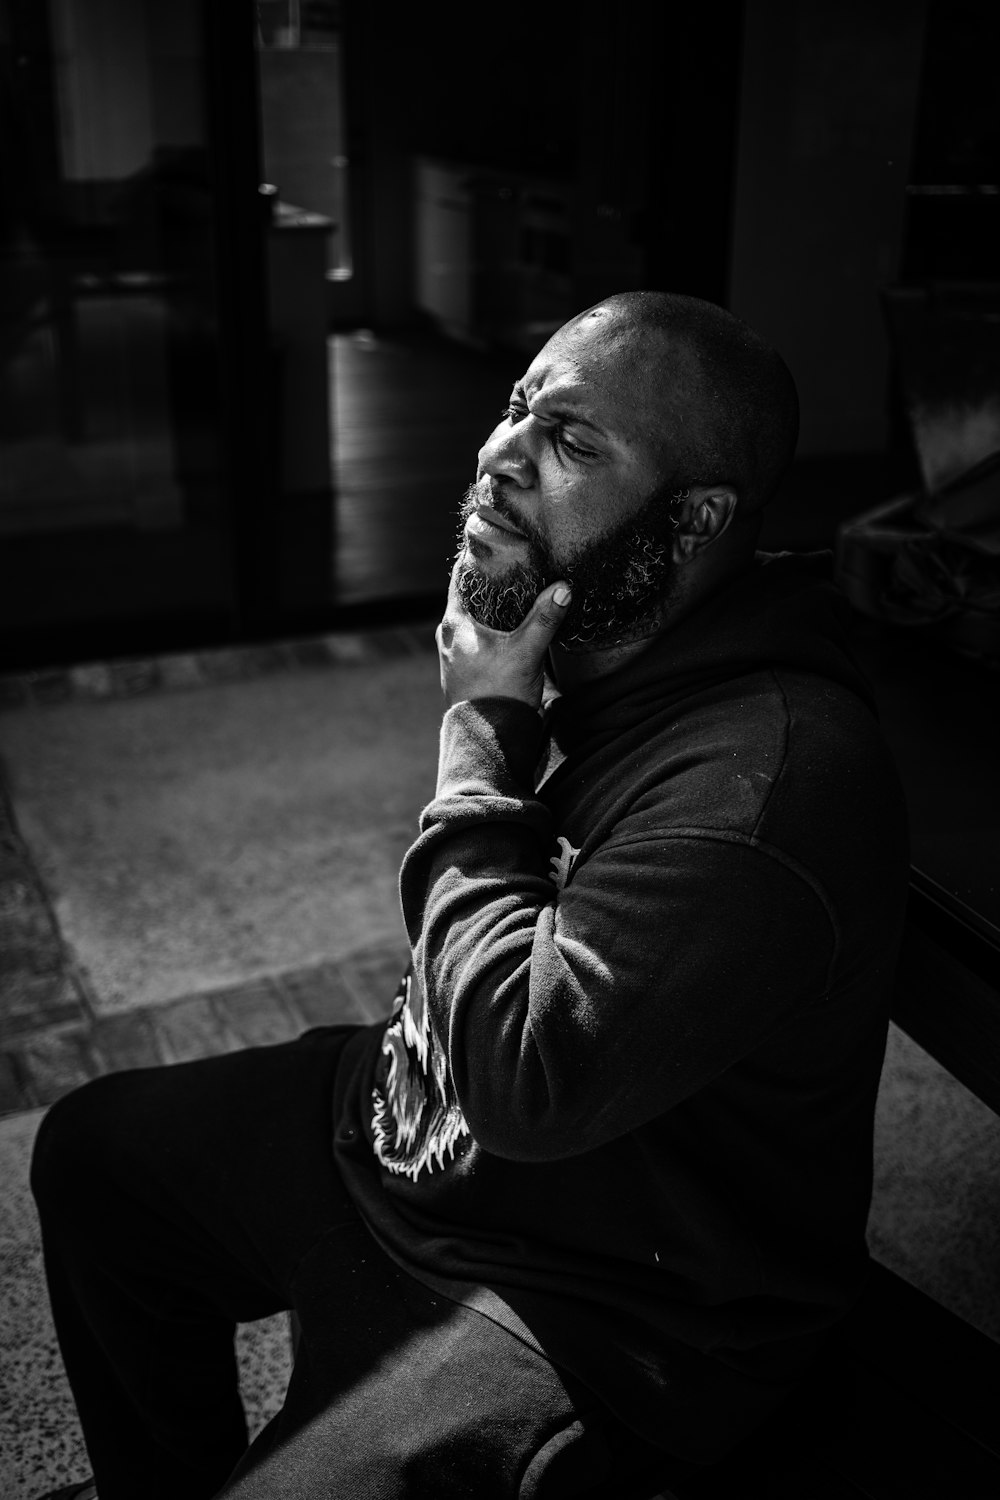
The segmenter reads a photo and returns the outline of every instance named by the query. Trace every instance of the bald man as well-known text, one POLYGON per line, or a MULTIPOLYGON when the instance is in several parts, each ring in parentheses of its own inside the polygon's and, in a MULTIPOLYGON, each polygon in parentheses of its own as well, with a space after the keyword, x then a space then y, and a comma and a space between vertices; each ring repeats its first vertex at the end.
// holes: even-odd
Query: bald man
POLYGON ((752 1430, 793 1390, 864 1283, 874 1107, 908 873, 902 805, 865 684, 852 661, 827 560, 756 554, 761 511, 794 453, 798 405, 789 371, 766 342, 719 307, 648 291, 615 296, 573 319, 546 344, 514 389, 463 502, 460 545, 438 640, 444 705, 437 790, 402 866, 399 890, 413 957, 386 1025, 324 1028, 286 1046, 99 1080, 56 1105, 42 1127, 34 1165, 54 1313, 102 1500, 144 1497, 339 1497, 362 1500, 621 1495, 637 1462, 712 1463, 752 1430), (302 1338, 284 1410, 249 1449, 233 1371, 232 1325, 288 1307, 297 1310, 302 1338))

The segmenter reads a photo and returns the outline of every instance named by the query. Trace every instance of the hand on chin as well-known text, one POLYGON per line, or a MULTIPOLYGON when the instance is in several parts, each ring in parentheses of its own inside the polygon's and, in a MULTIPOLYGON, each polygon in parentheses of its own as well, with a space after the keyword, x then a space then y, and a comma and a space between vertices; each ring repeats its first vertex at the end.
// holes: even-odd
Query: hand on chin
MULTIPOLYGON (((461 701, 500 696, 514 698, 536 709, 541 705, 545 660, 550 646, 565 617, 570 595, 566 582, 557 582, 538 589, 527 568, 519 590, 516 579, 505 585, 483 575, 461 555, 453 568, 446 611, 437 633, 442 689, 447 707, 461 701), (473 616, 481 613, 476 586, 481 579, 488 589, 507 588, 509 617, 501 613, 501 628, 473 616), (460 587, 460 579, 473 587, 460 587)), ((496 609, 484 617, 497 619, 496 609)))

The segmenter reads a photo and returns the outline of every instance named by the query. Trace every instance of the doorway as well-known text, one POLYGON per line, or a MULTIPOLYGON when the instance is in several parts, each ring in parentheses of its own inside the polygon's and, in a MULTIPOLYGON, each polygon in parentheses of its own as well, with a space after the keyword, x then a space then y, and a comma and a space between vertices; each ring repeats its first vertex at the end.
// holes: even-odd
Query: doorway
POLYGON ((121 0, 0 1, 0 59, 6 115, 1 132, 5 189, 0 230, 0 533, 3 537, 0 606, 8 661, 71 656, 104 644, 120 651, 155 634, 166 623, 223 633, 235 609, 236 589, 228 541, 217 262, 212 145, 205 101, 207 56, 199 0, 179 0, 167 7, 121 0))

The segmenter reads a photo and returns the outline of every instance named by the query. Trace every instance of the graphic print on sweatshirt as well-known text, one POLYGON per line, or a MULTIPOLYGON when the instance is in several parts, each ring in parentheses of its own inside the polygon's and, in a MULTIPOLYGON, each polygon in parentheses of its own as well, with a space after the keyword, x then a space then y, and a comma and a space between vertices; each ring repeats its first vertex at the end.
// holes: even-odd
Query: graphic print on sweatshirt
MULTIPOLYGON (((458 1143, 471 1134, 451 1081, 446 1054, 433 1032, 423 991, 408 972, 401 982, 382 1040, 384 1075, 382 1084, 376 1083, 372 1092, 373 1109, 372 1126, 376 1159, 389 1171, 417 1181, 422 1171, 442 1170, 454 1157, 458 1143)), ((565 887, 579 851, 563 836, 556 839, 558 853, 551 857, 549 876, 559 892, 565 887)))
POLYGON ((573 846, 569 840, 563 836, 559 836, 557 840, 559 851, 558 855, 552 856, 549 861, 550 867, 549 877, 560 892, 564 889, 573 870, 574 862, 582 850, 573 846))
POLYGON ((470 1132, 455 1094, 444 1052, 432 1030, 423 992, 409 973, 403 979, 381 1044, 385 1063, 384 1090, 376 1083, 372 1094, 374 1111, 372 1123, 376 1158, 389 1171, 417 1180, 421 1172, 444 1168, 447 1159, 453 1158, 458 1141, 470 1132))

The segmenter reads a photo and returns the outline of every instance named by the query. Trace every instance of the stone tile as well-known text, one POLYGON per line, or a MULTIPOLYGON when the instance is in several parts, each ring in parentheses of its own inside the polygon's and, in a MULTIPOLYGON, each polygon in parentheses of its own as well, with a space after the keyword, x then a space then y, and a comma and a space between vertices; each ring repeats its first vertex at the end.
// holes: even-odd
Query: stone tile
POLYGON ((30 700, 28 689, 24 679, 18 675, 11 674, 0 676, 0 710, 24 707, 30 700))
POLYGON ((421 654, 436 653, 437 649, 435 636, 438 620, 433 620, 420 624, 398 627, 398 633, 404 640, 406 650, 408 654, 421 654))
POLYGON ((43 895, 33 875, 27 854, 12 824, 3 819, 0 823, 0 917, 35 904, 44 904, 43 895))
POLYGON ((300 970, 283 973, 279 981, 283 994, 301 1017, 306 1028, 327 1025, 352 1024, 364 1024, 370 1019, 358 997, 342 976, 336 963, 328 962, 300 970))
POLYGON ((238 1325, 235 1341, 241 1401, 245 1411, 249 1435, 252 1440, 283 1406, 292 1368, 292 1353, 288 1315, 281 1313, 252 1323, 238 1325))
POLYGON ((163 692, 7 716, 3 748, 17 779, 17 807, 27 827, 46 829, 46 868, 59 895, 63 931, 105 1013, 227 989, 251 975, 283 973, 399 935, 397 880, 400 857, 412 839, 417 812, 433 792, 440 710, 430 657, 374 661, 362 670, 280 671, 219 692, 210 683, 188 692, 163 692))
POLYGON ((42 671, 27 673, 26 677, 33 700, 41 704, 51 704, 63 702, 72 696, 72 682, 69 672, 64 669, 47 669, 42 671))
POLYGON ((101 1069, 90 1046, 87 1034, 81 1027, 70 1030, 50 1032, 27 1039, 16 1049, 19 1063, 23 1071, 33 1106, 45 1106, 100 1073, 101 1069))
POLYGON ((4 1036, 9 1038, 41 1031, 46 1028, 86 1019, 86 1010, 74 975, 67 972, 33 973, 22 970, 4 977, 0 990, 0 1023, 4 1036))
POLYGON ((371 649, 381 660, 421 654, 430 647, 436 649, 434 639, 435 625, 428 625, 422 633, 412 627, 392 627, 371 632, 369 638, 371 649))
POLYGON ((438 650, 436 637, 437 621, 420 629, 417 635, 418 651, 425 654, 437 655, 438 650))
POLYGON ((286 643, 269 643, 258 645, 253 645, 243 648, 245 675, 263 675, 270 672, 285 670, 293 664, 294 656, 286 643))
POLYGON ((267 978, 247 983, 223 992, 217 992, 210 997, 212 1007, 222 1026, 236 1041, 246 1046, 265 1046, 292 1040, 302 1029, 298 1016, 294 1014, 278 986, 267 978))
POLYGON ((63 947, 49 908, 41 892, 18 858, 16 851, 2 851, 0 865, 8 866, 9 874, 0 869, 0 973, 26 968, 33 972, 45 972, 63 963, 63 947))
POLYGON ((33 1102, 28 1093, 16 1056, 8 1052, 2 1052, 0 1056, 0 1114, 5 1115, 22 1112, 32 1107, 33 1102))
POLYGON ((9 865, 12 870, 15 865, 19 873, 26 861, 26 854, 17 833, 12 806, 9 797, 4 795, 5 789, 2 777, 0 775, 0 849, 4 856, 4 871, 9 865))
POLYGON ((297 640, 289 643, 290 651, 297 665, 305 667, 329 667, 334 659, 326 638, 297 640))
POLYGON ((195 654, 178 653, 160 657, 158 661, 161 685, 168 689, 181 689, 201 686, 205 679, 199 659, 195 654))
POLYGON ((200 995, 155 1008, 150 1012, 158 1048, 166 1062, 183 1062, 236 1050, 239 1044, 228 1032, 214 1010, 209 995, 200 995))
POLYGON ((106 663, 93 663, 74 667, 70 673, 74 694, 79 697, 100 699, 110 697, 115 694, 115 680, 110 666, 106 663))
POLYGON ((372 653, 366 640, 362 635, 350 633, 328 634, 323 638, 331 659, 336 665, 361 665, 370 659, 372 653))
POLYGON ((4 885, 12 881, 23 881, 29 884, 33 884, 22 846, 12 826, 5 817, 2 802, 0 802, 0 884, 4 885))
POLYGON ((148 1011, 137 1009, 99 1018, 93 1025, 91 1034, 93 1049, 104 1073, 159 1065, 166 1060, 158 1047, 158 1040, 148 1011))
POLYGON ((215 682, 238 681, 246 676, 244 653, 241 649, 220 648, 215 650, 198 653, 198 661, 204 682, 215 682))
POLYGON ((402 976, 409 962, 409 954, 405 945, 386 945, 350 956, 338 964, 342 976, 357 999, 367 1021, 383 1020, 389 1014, 402 976))
POLYGON ((132 696, 152 691, 160 685, 160 672, 158 662, 154 659, 139 658, 114 661, 109 664, 115 695, 120 696, 132 696))

